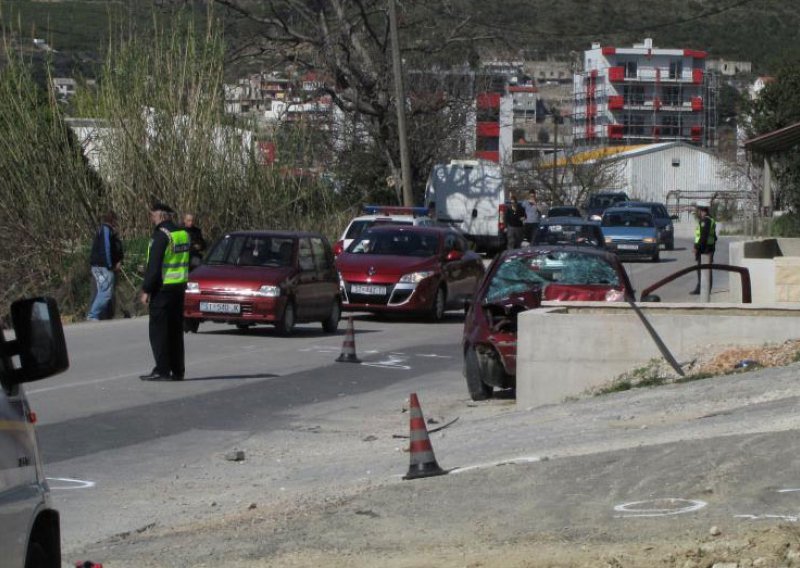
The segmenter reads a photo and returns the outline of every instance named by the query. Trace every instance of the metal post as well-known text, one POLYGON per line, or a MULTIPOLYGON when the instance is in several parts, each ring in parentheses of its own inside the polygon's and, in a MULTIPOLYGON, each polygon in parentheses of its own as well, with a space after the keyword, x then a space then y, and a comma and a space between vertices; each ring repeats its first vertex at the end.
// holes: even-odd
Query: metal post
MULTIPOLYGON (((710 303, 711 289, 711 269, 700 270, 700 301, 706 303, 710 303)), ((701 254, 700 259, 701 264, 710 264, 712 260, 712 255, 701 254)))
POLYGON ((414 205, 413 193, 411 183, 411 168, 408 150, 405 109, 405 95, 402 78, 401 58, 400 54, 395 0, 389 0, 389 12, 393 67, 396 101, 396 108, 398 124, 398 134, 400 150, 401 171, 403 194, 403 205, 409 207, 414 205))

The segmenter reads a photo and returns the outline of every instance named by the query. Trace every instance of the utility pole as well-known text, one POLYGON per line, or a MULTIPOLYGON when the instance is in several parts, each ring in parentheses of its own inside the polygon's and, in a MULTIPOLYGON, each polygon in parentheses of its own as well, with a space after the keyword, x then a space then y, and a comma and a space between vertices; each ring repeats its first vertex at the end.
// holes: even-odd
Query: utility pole
POLYGON ((554 109, 553 114, 554 128, 553 151, 553 170, 552 193, 555 198, 558 182, 558 170, 557 166, 558 162, 558 140, 559 126, 557 114, 558 111, 554 109))
POLYGON ((409 207, 414 205, 413 193, 411 183, 411 168, 408 149, 405 108, 405 95, 402 78, 401 58, 400 54, 395 0, 388 0, 389 7, 390 33, 391 40, 397 116, 400 152, 403 205, 409 207))

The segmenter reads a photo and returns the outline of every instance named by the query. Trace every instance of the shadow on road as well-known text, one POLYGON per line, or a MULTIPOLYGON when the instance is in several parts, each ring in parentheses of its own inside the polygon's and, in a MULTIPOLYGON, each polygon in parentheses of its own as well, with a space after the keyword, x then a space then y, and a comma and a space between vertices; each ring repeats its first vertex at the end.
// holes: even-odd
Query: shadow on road
POLYGON ((200 377, 189 377, 183 380, 188 381, 194 381, 219 380, 241 380, 250 379, 273 378, 280 376, 272 373, 257 373, 259 374, 241 375, 223 375, 200 377))

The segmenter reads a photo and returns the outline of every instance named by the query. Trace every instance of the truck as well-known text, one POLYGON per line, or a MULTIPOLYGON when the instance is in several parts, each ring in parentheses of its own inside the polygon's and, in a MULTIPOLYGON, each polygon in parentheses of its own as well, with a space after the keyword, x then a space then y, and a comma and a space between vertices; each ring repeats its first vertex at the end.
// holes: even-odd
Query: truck
POLYGON ((493 254, 504 249, 506 245, 505 222, 506 195, 501 167, 493 162, 481 160, 453 160, 449 163, 434 165, 428 179, 425 192, 425 203, 429 208, 434 207, 437 222, 451 225, 460 230, 475 247, 477 251, 493 254))

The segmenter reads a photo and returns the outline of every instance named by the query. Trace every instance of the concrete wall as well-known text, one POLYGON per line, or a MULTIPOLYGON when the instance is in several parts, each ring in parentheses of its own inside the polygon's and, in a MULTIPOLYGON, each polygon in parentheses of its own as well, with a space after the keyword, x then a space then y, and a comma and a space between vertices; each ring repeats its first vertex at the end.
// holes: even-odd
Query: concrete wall
MULTIPOLYGON (((800 303, 800 239, 778 238, 780 239, 763 239, 752 241, 730 242, 730 264, 749 268, 750 272, 753 304, 800 303)), ((732 286, 729 299, 733 302, 741 302, 741 289, 732 286)))
MULTIPOLYGON (((605 384, 623 373, 634 369, 661 355, 642 323, 627 304, 612 304, 600 302, 571 302, 568 306, 548 301, 543 308, 522 313, 518 321, 517 403, 526 407, 562 402, 566 397, 578 395, 591 388, 605 384)), ((678 361, 686 361, 706 345, 754 345, 800 338, 800 307, 783 307, 734 304, 641 304, 648 319, 678 361)))

